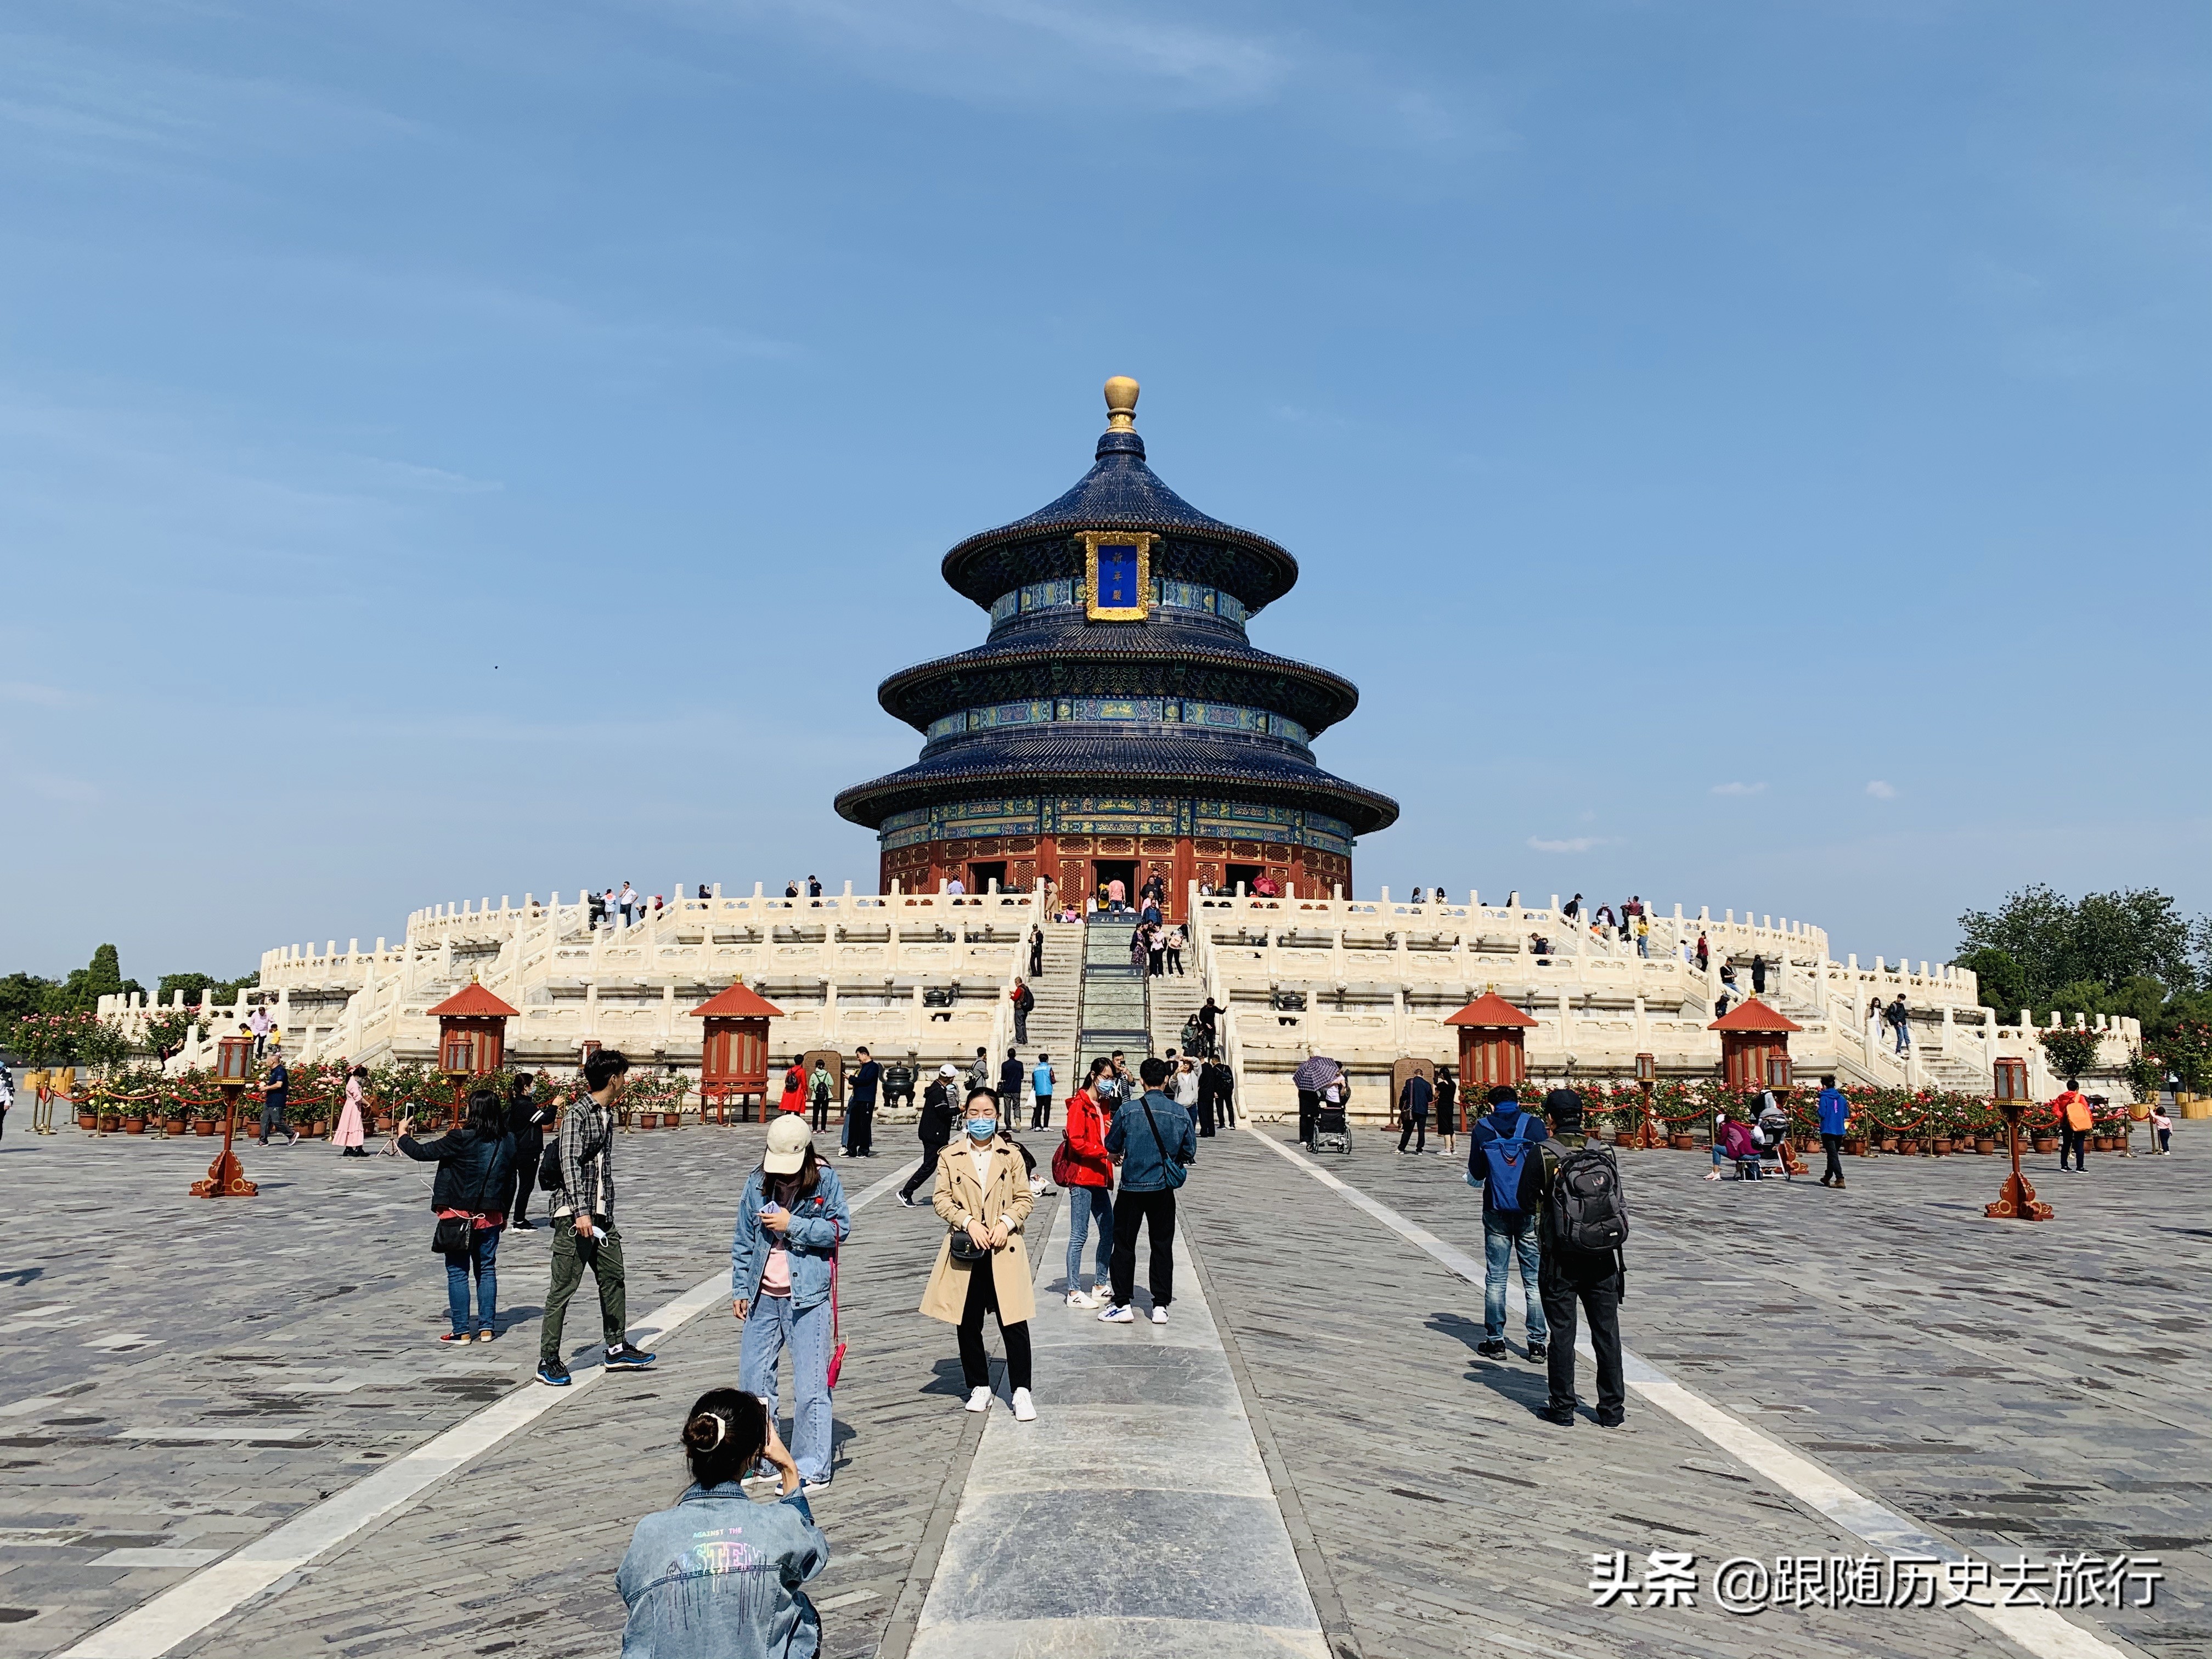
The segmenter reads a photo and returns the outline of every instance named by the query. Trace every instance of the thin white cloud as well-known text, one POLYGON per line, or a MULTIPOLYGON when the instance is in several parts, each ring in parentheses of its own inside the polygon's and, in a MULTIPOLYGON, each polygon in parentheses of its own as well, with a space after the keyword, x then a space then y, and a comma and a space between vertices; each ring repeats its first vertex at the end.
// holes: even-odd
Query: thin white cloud
POLYGON ((1883 780, 1872 780, 1865 785, 1865 793, 1875 799, 1886 800, 1894 799, 1899 793, 1894 786, 1883 780))
POLYGON ((59 688, 27 682, 0 682, 0 700, 51 707, 62 707, 70 701, 70 694, 59 688))
POLYGON ((101 799, 101 792, 97 786, 86 780, 61 775, 34 773, 25 777, 25 784, 33 794, 51 801, 76 804, 88 803, 101 799))
POLYGON ((1586 836, 1563 839, 1528 838, 1528 844, 1534 849, 1543 852, 1559 854, 1580 854, 1612 842, 1614 837, 1586 836))
POLYGON ((1734 797, 1753 796, 1764 793, 1767 787, 1766 782, 1747 783, 1741 781, 1731 781, 1712 786, 1711 793, 1717 796, 1734 797))

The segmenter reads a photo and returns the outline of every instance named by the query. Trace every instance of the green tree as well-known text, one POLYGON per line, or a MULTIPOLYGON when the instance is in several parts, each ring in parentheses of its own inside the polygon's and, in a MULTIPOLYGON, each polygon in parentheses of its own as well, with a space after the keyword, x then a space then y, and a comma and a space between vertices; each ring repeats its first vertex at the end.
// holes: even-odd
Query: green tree
POLYGON ((87 968, 72 971, 61 987, 58 1002, 62 1012, 91 1011, 96 1007, 99 997, 125 992, 141 994, 144 988, 134 980, 125 980, 121 975, 118 949, 112 943, 98 945, 87 968))
POLYGON ((52 980, 20 971, 0 977, 0 1027, 10 1026, 27 1015, 58 1011, 54 1003, 61 987, 52 980))
POLYGON ((2087 1012, 2108 1012, 2085 1006, 2094 994, 2117 994, 2136 978, 2148 979, 2169 992, 2193 988, 2196 975, 2191 957, 2192 930, 2169 896, 2152 888, 2089 894, 2075 902, 2039 883, 2009 895, 1996 911, 1969 911, 1960 917, 1963 948, 1956 960, 1972 968, 1978 960, 1989 962, 1982 999, 1985 1005, 2011 1012, 2026 1004, 2041 1012, 2071 1003, 2087 1012))
POLYGON ((2030 1004, 2030 997, 2026 973, 2018 960, 2008 951, 1994 945, 1984 945, 1961 953, 1956 963, 1978 975, 1980 1003, 2012 1018, 2030 1004))
POLYGON ((156 1000, 165 1000, 178 990, 185 993, 187 1004, 228 1004, 236 1002, 240 991, 258 987, 258 976, 257 970, 232 980, 221 980, 203 973, 193 972, 167 975, 159 981, 156 1000))

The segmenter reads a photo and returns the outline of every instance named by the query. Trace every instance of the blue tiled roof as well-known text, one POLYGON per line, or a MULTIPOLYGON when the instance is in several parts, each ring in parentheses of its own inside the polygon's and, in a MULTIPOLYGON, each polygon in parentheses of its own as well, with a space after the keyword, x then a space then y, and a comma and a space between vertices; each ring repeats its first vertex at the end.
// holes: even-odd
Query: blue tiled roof
POLYGON ((1172 690, 1171 694, 1203 695, 1204 676, 1249 677, 1254 689, 1239 696, 1291 715, 1316 734, 1351 714, 1359 700, 1356 685, 1330 670, 1258 650, 1218 630, 1179 629, 1169 624, 1088 625, 1073 611, 1018 635, 905 669, 887 678, 878 688, 878 702, 887 712, 919 727, 954 708, 1024 695, 1065 695, 1094 691, 1121 696, 1172 690), (1085 677, 1085 664, 1098 665, 1094 673, 1126 663, 1148 680, 1145 686, 1095 684, 1085 677), (994 682, 1027 673, 1042 677, 1034 688, 1000 690, 994 682))
MULTIPOLYGON (((1060 530, 1133 529, 1207 537, 1237 544, 1273 568, 1261 603, 1286 591, 1297 580, 1296 558, 1272 539, 1228 524, 1197 510, 1170 489, 1146 465, 1144 441, 1134 431, 1109 431, 1098 439, 1093 467, 1071 489, 1042 508, 1013 522, 968 537, 945 554, 942 569, 946 581, 966 592, 960 571, 974 555, 997 544, 1060 530)), ((978 601, 988 604, 996 594, 982 594, 978 601)))
POLYGON ((1279 799, 1316 808, 1346 821, 1355 835, 1372 833, 1396 821, 1400 807, 1392 799, 1347 781, 1273 747, 1246 743, 1230 736, 1181 732, 1136 734, 1092 729, 992 734, 839 793, 835 805, 841 817, 873 830, 892 813, 945 797, 951 790, 1016 787, 1030 792, 1064 785, 1073 791, 1094 791, 1105 785, 1166 793, 1223 793, 1253 799, 1279 799))

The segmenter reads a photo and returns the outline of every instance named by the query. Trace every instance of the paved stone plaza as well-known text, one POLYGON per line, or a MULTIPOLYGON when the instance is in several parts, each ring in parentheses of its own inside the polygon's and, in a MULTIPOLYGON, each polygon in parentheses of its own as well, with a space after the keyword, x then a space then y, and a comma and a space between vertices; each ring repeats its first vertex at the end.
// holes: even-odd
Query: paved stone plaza
MULTIPOLYGON (((2203 1136, 2184 1124, 2172 1159, 2094 1158, 2085 1177, 2032 1170, 2060 1218, 2039 1227, 1984 1222, 2001 1172, 1994 1158, 1854 1161, 1850 1189, 1705 1183, 1702 1154, 1627 1156, 1635 1225, 1624 1334, 1648 1366, 1622 1431, 1540 1423, 1539 1367, 1480 1358, 1481 1294, 1437 1257, 1480 1256, 1480 1213, 1455 1160, 1400 1158, 1372 1136, 1327 1171, 1388 1211, 1387 1221, 1249 1132, 1207 1141, 1185 1198, 1176 1317, 1169 1327, 1105 1328, 1040 1294, 1036 1426, 963 1413, 951 1330, 914 1313, 939 1224, 896 1204, 892 1152, 848 1172, 860 1210, 842 1278, 849 1356, 837 1393, 838 1472, 815 1506, 835 1555, 812 1589, 831 1653, 1520 1653, 2212 1654, 2212 1445, 2199 1410, 2209 1382, 2203 1136), (1708 1592, 1723 1558, 1867 1554, 1875 1549, 1771 1474, 1790 1451, 1877 1506, 1994 1562, 2083 1550, 2160 1557, 2166 1575, 2154 1606, 2050 1620, 2018 1644, 1981 1620, 1939 1608, 1722 1612, 1708 1592), (1592 1554, 1691 1552, 1701 1577, 1695 1608, 1593 1607, 1592 1554), (1707 1432, 1654 1406, 1664 1374, 1707 1432)), ((0 1654, 607 1654, 623 1621, 612 1577, 636 1518, 681 1489, 675 1430, 696 1391, 734 1378, 738 1331, 712 1279, 726 1270, 732 1195, 760 1150, 757 1127, 633 1135, 620 1148, 633 1326, 669 1304, 705 1310, 659 1341, 660 1366, 553 1395, 529 1382, 548 1233, 508 1235, 501 1247, 502 1340, 445 1350, 443 1265, 428 1252, 428 1165, 340 1160, 324 1145, 244 1151, 261 1197, 222 1205, 186 1200, 209 1143, 9 1135, 0 1156, 15 1213, 0 1263, 0 1316, 14 1335, 0 1419, 0 1654), (355 1527, 349 1510, 446 1430, 544 1407, 397 1507, 355 1527), (313 1526, 331 1547, 227 1612, 222 1575, 313 1526)), ((1057 1199, 1031 1220, 1041 1293, 1061 1282, 1057 1199)), ((587 1291, 568 1328, 574 1353, 592 1348, 587 1291)))

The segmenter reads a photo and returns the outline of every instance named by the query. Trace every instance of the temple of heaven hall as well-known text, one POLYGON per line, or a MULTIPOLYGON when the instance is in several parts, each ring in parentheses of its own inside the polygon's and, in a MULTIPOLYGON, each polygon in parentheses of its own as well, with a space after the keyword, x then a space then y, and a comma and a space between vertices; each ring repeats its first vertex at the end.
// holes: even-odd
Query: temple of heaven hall
POLYGON ((1110 417, 1091 471, 1066 493, 1031 515, 965 538, 944 556, 944 580, 988 613, 991 631, 982 646, 894 673, 878 690, 880 704, 926 738, 916 763, 839 794, 840 816, 879 832, 881 890, 932 891, 957 878, 972 893, 1053 879, 1073 899, 1119 878, 1132 896, 1156 874, 1176 905, 1193 882, 1328 896, 1337 884, 1351 891, 1353 840, 1396 820, 1396 802, 1317 768, 1310 743, 1356 708, 1358 690, 1340 675, 1255 650, 1247 640, 1247 620, 1291 589, 1298 566, 1281 545, 1197 512, 1152 472, 1133 422, 1138 383, 1118 376, 1104 387, 1110 417))

